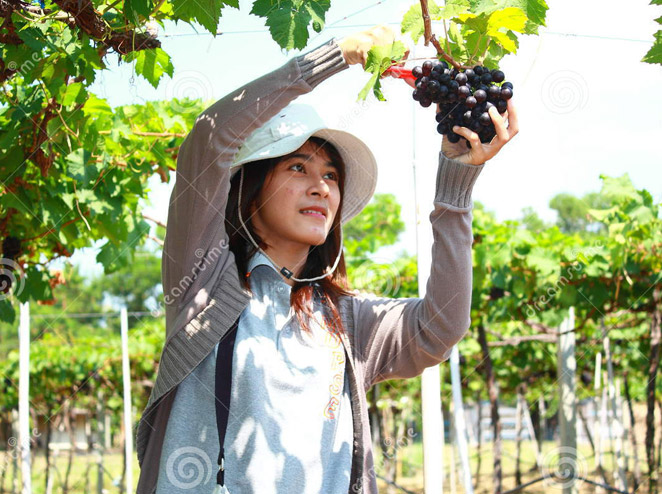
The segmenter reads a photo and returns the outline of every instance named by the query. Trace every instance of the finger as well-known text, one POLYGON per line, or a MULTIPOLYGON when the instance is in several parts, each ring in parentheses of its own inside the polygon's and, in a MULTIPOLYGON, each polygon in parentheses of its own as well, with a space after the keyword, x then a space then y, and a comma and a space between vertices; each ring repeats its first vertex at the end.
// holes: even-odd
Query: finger
POLYGON ((505 120, 498 112, 497 107, 493 106, 489 108, 488 112, 494 124, 496 134, 501 142, 507 142, 509 137, 507 127, 506 129, 505 120))
POLYGON ((454 126, 452 130, 457 134, 461 136, 466 138, 470 143, 472 148, 478 148, 481 143, 478 134, 466 127, 454 126))
POLYGON ((511 138, 515 136, 519 131, 519 127, 517 113, 512 99, 507 100, 507 105, 508 121, 509 125, 508 127, 509 133, 511 138))

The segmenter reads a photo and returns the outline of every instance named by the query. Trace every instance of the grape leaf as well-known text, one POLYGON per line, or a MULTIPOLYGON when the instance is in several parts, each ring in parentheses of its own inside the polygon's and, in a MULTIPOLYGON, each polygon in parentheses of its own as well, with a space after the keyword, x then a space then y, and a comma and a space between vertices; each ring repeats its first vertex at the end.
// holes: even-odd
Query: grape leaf
POLYGON ((627 173, 619 177, 610 177, 600 173, 600 178, 603 182, 603 185, 600 194, 617 198, 621 198, 634 199, 638 197, 635 189, 627 173))
POLYGON ((659 31, 654 34, 655 40, 651 48, 642 59, 641 62, 651 63, 655 63, 662 64, 662 31, 659 31))
POLYGON ((139 21, 139 15, 146 19, 149 17, 154 7, 152 0, 125 0, 124 5, 124 12, 127 17, 133 22, 137 24, 139 21))
POLYGON ((274 40, 285 50, 306 48, 309 37, 308 26, 312 23, 314 30, 318 32, 323 28, 325 21, 325 15, 330 6, 330 0, 287 0, 283 1, 269 0, 256 0, 250 13, 266 18, 266 23, 274 40))
POLYGON ((516 8, 524 12, 528 19, 537 26, 541 25, 545 27, 546 14, 549 7, 544 0, 498 0, 499 9, 504 9, 510 7, 516 8))
MULTIPOLYGON (((421 5, 418 3, 411 7, 407 13, 404 16, 401 23, 401 31, 403 34, 409 32, 414 43, 417 43, 420 38, 424 33, 424 25, 422 17, 421 5)), ((438 16, 440 12, 440 8, 431 0, 428 3, 428 7, 431 18, 438 20, 438 16)))
POLYGON ((236 0, 232 2, 226 2, 223 0, 173 0, 173 10, 174 16, 179 18, 188 22, 194 20, 203 25, 213 35, 217 34, 218 23, 221 16, 221 10, 224 5, 227 5, 236 7, 236 0))
POLYGON ((164 73, 172 77, 174 68, 169 54, 160 48, 154 48, 130 53, 125 56, 125 60, 130 62, 136 60, 135 70, 138 74, 143 76, 154 88, 157 88, 160 80, 164 73))
POLYGON ((525 13, 518 9, 512 7, 493 12, 488 18, 487 29, 487 34, 494 37, 494 33, 502 32, 503 29, 515 31, 520 33, 524 30, 527 20, 525 13))
POLYGON ((385 99, 381 91, 380 77, 385 70, 391 66, 393 62, 401 60, 404 55, 406 48, 404 44, 398 41, 395 41, 389 45, 373 46, 368 53, 364 70, 373 74, 367 83, 359 93, 358 100, 365 100, 371 88, 374 94, 380 101, 384 101, 385 99))
POLYGON ((84 115, 98 115, 102 114, 107 115, 111 115, 113 114, 112 110, 108 104, 106 100, 98 98, 95 94, 90 94, 83 108, 84 115))
MULTIPOLYGON (((104 162, 97 163, 96 161, 91 159, 91 153, 87 150, 80 148, 66 156, 68 164, 67 175, 78 181, 80 187, 80 184, 87 184, 96 180, 105 164, 104 162)), ((83 190, 79 190, 79 200, 83 200, 81 194, 89 191, 83 190)))
POLYGON ((64 91, 61 97, 61 104, 66 107, 71 105, 75 103, 81 103, 86 100, 87 95, 87 91, 82 83, 77 82, 68 85, 64 89, 64 91))

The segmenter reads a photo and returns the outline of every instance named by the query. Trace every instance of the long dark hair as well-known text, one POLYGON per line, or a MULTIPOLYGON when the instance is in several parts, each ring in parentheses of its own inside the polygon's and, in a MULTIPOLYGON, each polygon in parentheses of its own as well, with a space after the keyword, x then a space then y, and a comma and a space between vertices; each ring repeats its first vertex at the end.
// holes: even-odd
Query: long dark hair
MULTIPOLYGON (((323 311, 326 325, 334 331, 345 332, 338 310, 338 301, 340 296, 350 295, 343 252, 334 272, 329 276, 313 282, 296 282, 291 291, 290 303, 303 330, 311 334, 309 322, 314 316, 313 309, 313 300, 319 300, 327 310, 323 311)), ((337 148, 323 138, 312 137, 308 140, 325 152, 338 169, 339 177, 340 203, 329 233, 324 243, 318 246, 311 246, 304 266, 298 278, 312 278, 321 275, 327 269, 332 267, 341 246, 341 223, 345 176, 345 164, 337 148)), ((257 251, 240 224, 237 205, 238 199, 240 171, 232 177, 225 218, 225 224, 229 237, 229 247, 234 254, 242 286, 250 291, 250 281, 247 275, 248 262, 257 251)), ((258 245, 264 250, 268 247, 255 231, 250 214, 251 205, 256 201, 267 178, 276 166, 285 156, 252 162, 244 165, 244 174, 241 209, 242 217, 247 228, 258 245)))

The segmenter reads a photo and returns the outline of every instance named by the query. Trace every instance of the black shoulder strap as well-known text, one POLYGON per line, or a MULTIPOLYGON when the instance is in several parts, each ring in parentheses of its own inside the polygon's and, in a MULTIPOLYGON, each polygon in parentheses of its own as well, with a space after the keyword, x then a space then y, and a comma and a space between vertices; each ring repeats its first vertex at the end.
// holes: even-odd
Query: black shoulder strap
POLYGON ((231 396, 232 363, 234 346, 239 319, 238 319, 219 342, 216 361, 215 380, 215 397, 216 419, 219 438, 220 449, 218 459, 219 470, 217 474, 217 485, 224 485, 224 442, 228 421, 231 396))

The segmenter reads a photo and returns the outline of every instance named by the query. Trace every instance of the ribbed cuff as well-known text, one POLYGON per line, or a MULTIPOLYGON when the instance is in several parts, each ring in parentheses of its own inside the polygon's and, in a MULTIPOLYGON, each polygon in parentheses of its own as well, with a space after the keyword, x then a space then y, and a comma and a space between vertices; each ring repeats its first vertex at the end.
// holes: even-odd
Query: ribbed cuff
POLYGON ((319 47, 307 53, 295 58, 299 67, 303 79, 313 88, 323 81, 336 73, 341 71, 349 67, 345 60, 341 50, 335 39, 331 39, 330 41, 319 47))
POLYGON ((471 210, 473 206, 472 199, 472 191, 475 181, 486 164, 476 165, 466 164, 454 159, 447 158, 440 150, 439 157, 439 164, 436 181, 437 187, 435 197, 435 203, 440 203, 451 206, 456 209, 461 210, 471 210))

